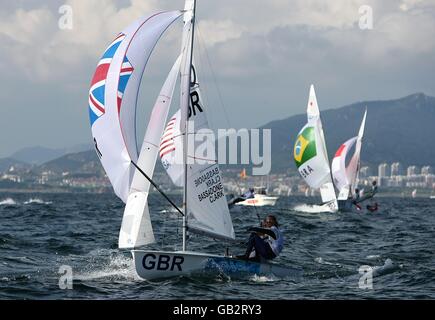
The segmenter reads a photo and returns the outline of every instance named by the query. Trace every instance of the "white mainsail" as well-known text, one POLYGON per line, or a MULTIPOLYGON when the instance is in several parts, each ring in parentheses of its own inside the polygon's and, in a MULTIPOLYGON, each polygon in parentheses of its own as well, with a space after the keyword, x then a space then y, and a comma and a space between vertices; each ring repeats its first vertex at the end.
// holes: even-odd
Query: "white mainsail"
POLYGON ((349 163, 347 170, 347 174, 350 178, 350 182, 352 187, 352 190, 351 188, 352 195, 355 188, 358 184, 359 173, 360 167, 360 160, 362 143, 364 132, 367 113, 366 109, 359 129, 358 136, 356 143, 355 151, 349 163))
MULTIPOLYGON (((155 241, 148 208, 148 195, 150 186, 150 182, 136 168, 133 178, 123 217, 119 238, 119 248, 133 248, 151 243, 155 241)), ((152 111, 142 145, 137 165, 144 172, 151 178, 152 178, 159 149, 159 144, 164 128, 165 122, 167 118, 176 82, 178 77, 181 59, 180 56, 174 64, 162 88, 152 111)))
POLYGON ((301 130, 298 134, 294 148, 294 159, 299 172, 302 177, 311 188, 319 188, 321 194, 322 202, 329 204, 329 208, 334 211, 338 209, 337 201, 334 188, 332 181, 331 174, 327 152, 319 110, 313 84, 311 84, 307 109, 307 114, 308 122, 301 130))
POLYGON ((182 13, 181 11, 171 11, 158 13, 138 20, 121 32, 106 50, 97 67, 91 83, 89 94, 89 111, 92 133, 96 151, 116 194, 122 201, 126 202, 128 197, 134 170, 130 160, 136 161, 138 160, 135 126, 135 116, 138 88, 147 61, 156 43, 163 33, 182 13))
POLYGON ((335 185, 339 191, 338 200, 347 200, 349 196, 352 196, 358 183, 358 177, 360 166, 360 159, 362 143, 367 112, 366 110, 363 117, 358 134, 358 136, 350 139, 341 145, 337 151, 332 162, 332 173, 335 185), (346 168, 346 156, 349 151, 356 142, 354 153, 346 168))
POLYGON ((339 192, 338 200, 347 200, 349 196, 351 181, 346 169, 346 158, 349 151, 355 143, 357 141, 357 137, 353 137, 342 144, 338 149, 333 159, 331 167, 334 183, 339 192))
MULTIPOLYGON (((181 52, 182 54, 180 88, 181 93, 180 100, 180 132, 183 136, 182 146, 175 146, 179 150, 183 150, 183 158, 184 176, 182 180, 184 185, 184 206, 185 212, 183 234, 184 240, 186 228, 192 231, 203 233, 212 237, 228 239, 235 239, 235 235, 232 222, 223 188, 220 170, 215 155, 196 155, 200 142, 196 141, 195 136, 200 129, 208 129, 209 127, 206 115, 206 110, 200 96, 199 85, 193 61, 193 45, 195 14, 195 0, 186 0, 185 7, 183 35, 181 52)), ((183 240, 183 250, 186 244, 183 240)))
MULTIPOLYGON (((191 100, 190 109, 187 113, 188 119, 188 130, 189 134, 187 156, 187 217, 189 230, 194 231, 218 238, 234 239, 235 235, 232 222, 224 192, 221 173, 214 152, 214 140, 212 147, 205 151, 211 151, 211 155, 201 153, 203 141, 196 141, 195 134, 202 129, 209 129, 206 114, 207 110, 202 102, 200 94, 199 84, 197 81, 191 85, 191 100)), ((178 110, 170 119, 168 123, 160 145, 160 154, 163 165, 174 184, 178 186, 184 186, 184 164, 183 160, 184 146, 184 140, 180 130, 181 110, 178 110)))

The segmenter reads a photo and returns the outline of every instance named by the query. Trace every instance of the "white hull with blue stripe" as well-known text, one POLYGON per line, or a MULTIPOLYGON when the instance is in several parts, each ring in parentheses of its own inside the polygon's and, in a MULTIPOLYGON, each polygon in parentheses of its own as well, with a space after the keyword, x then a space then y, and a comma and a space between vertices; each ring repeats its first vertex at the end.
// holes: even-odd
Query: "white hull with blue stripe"
POLYGON ((140 278, 148 280, 178 276, 187 276, 193 274, 224 274, 230 276, 262 275, 275 276, 281 278, 289 277, 294 278, 298 278, 302 276, 302 269, 296 268, 289 268, 273 263, 266 262, 262 263, 238 259, 230 256, 224 256, 194 252, 184 251, 162 251, 132 250, 133 257, 136 271, 140 278))

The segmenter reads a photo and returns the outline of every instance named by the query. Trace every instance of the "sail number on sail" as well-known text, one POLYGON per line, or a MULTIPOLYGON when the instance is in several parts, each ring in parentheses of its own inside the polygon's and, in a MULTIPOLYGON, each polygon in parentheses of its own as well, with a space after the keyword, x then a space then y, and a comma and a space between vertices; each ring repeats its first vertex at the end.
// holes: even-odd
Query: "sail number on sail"
POLYGON ((198 86, 195 67, 192 64, 191 69, 191 81, 190 85, 191 89, 190 96, 190 103, 188 107, 188 119, 190 119, 192 115, 192 111, 194 116, 196 116, 196 110, 202 114, 203 110, 200 104, 200 98, 198 93, 195 89, 199 87, 198 86))
POLYGON ((224 196, 223 190, 223 186, 221 180, 219 167, 215 166, 213 168, 205 173, 194 180, 195 186, 196 188, 200 187, 204 187, 205 183, 206 190, 198 194, 199 202, 207 198, 209 199, 210 203, 212 203, 218 199, 224 196))
POLYGON ((307 178, 313 171, 314 173, 314 169, 312 169, 308 164, 306 168, 303 168, 299 169, 299 172, 303 178, 307 178))

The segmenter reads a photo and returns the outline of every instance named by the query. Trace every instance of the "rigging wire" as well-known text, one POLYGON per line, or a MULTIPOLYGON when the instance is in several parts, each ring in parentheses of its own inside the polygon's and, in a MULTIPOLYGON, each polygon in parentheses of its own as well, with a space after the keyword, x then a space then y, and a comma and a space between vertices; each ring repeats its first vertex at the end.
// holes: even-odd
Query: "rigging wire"
MULTIPOLYGON (((222 97, 222 94, 216 79, 216 74, 213 69, 206 45, 202 45, 200 44, 205 43, 202 36, 202 33, 199 27, 198 23, 196 27, 197 29, 197 33, 199 41, 197 42, 198 44, 199 53, 201 53, 201 48, 202 48, 206 58, 208 66, 209 66, 210 70, 211 77, 216 88, 217 93, 219 102, 224 114, 225 119, 228 127, 231 127, 230 119, 228 115, 226 107, 222 97)), ((261 219, 257 207, 254 202, 254 207, 258 220, 261 225, 261 219)), ((236 178, 236 185, 240 194, 242 194, 242 190, 236 178)), ((199 54, 199 60, 201 60, 201 54, 199 54)), ((208 103, 207 101, 207 105, 211 105, 208 103)), ((212 107, 208 110, 213 109, 212 107)), ((202 86, 205 88, 207 86, 202 86)), ((207 95, 202 95, 205 96, 207 95)))

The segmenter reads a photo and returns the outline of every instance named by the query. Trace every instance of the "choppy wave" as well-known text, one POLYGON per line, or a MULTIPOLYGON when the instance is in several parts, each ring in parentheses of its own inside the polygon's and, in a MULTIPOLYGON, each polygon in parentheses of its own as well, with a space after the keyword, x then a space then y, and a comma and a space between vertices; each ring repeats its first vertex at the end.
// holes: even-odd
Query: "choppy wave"
MULTIPOLYGON (((435 298, 435 293, 431 285, 435 280, 432 262, 435 215, 433 200, 423 199, 417 202, 399 198, 379 198, 380 205, 389 213, 381 215, 364 215, 353 213, 334 214, 318 212, 315 207, 303 205, 307 213, 292 210, 305 201, 304 197, 282 197, 273 209, 265 211, 254 208, 244 207, 243 213, 232 216, 237 240, 229 246, 231 253, 244 253, 249 227, 258 225, 259 219, 270 213, 276 215, 286 240, 282 254, 275 259, 277 263, 302 269, 304 276, 297 280, 255 275, 241 279, 231 277, 176 277, 155 282, 140 280, 136 274, 130 252, 118 249, 118 238, 124 204, 112 194, 100 194, 94 197, 87 194, 48 194, 31 196, 20 193, 3 194, 0 204, 0 299, 186 299, 248 299, 252 298, 277 300, 282 299, 394 299, 435 298), (59 289, 59 266, 71 266, 74 290, 59 289), (373 290, 359 289, 360 266, 367 266, 373 270, 373 290), (32 200, 28 205, 19 205, 32 200)), ((154 196, 149 208, 157 242, 147 247, 151 250, 180 250, 182 236, 181 219, 174 219, 176 212, 154 196)), ((222 242, 191 233, 189 237, 187 251, 221 254, 225 251, 222 242)), ((178 196, 177 203, 183 201, 178 196)))
POLYGON ((5 199, 0 201, 0 205, 17 205, 16 201, 11 198, 7 198, 5 199))
POLYGON ((48 202, 41 200, 43 199, 37 198, 30 198, 30 199, 24 202, 24 204, 43 204, 47 205, 48 204, 52 204, 52 201, 46 201, 48 202))
POLYGON ((268 276, 260 276, 255 274, 251 278, 250 276, 250 281, 257 282, 257 283, 261 283, 272 282, 281 280, 281 279, 276 277, 272 275, 268 276))
POLYGON ((300 204, 293 207, 294 212, 295 211, 307 213, 316 213, 331 212, 333 211, 324 206, 314 205, 300 204))
MULTIPOLYGON (((103 262, 99 261, 85 265, 79 272, 74 272, 73 280, 88 281, 105 278, 114 279, 131 280, 137 280, 141 279, 136 275, 133 259, 120 254, 112 256, 107 260, 103 262)), ((94 252, 93 255, 99 255, 99 252, 94 252)))

